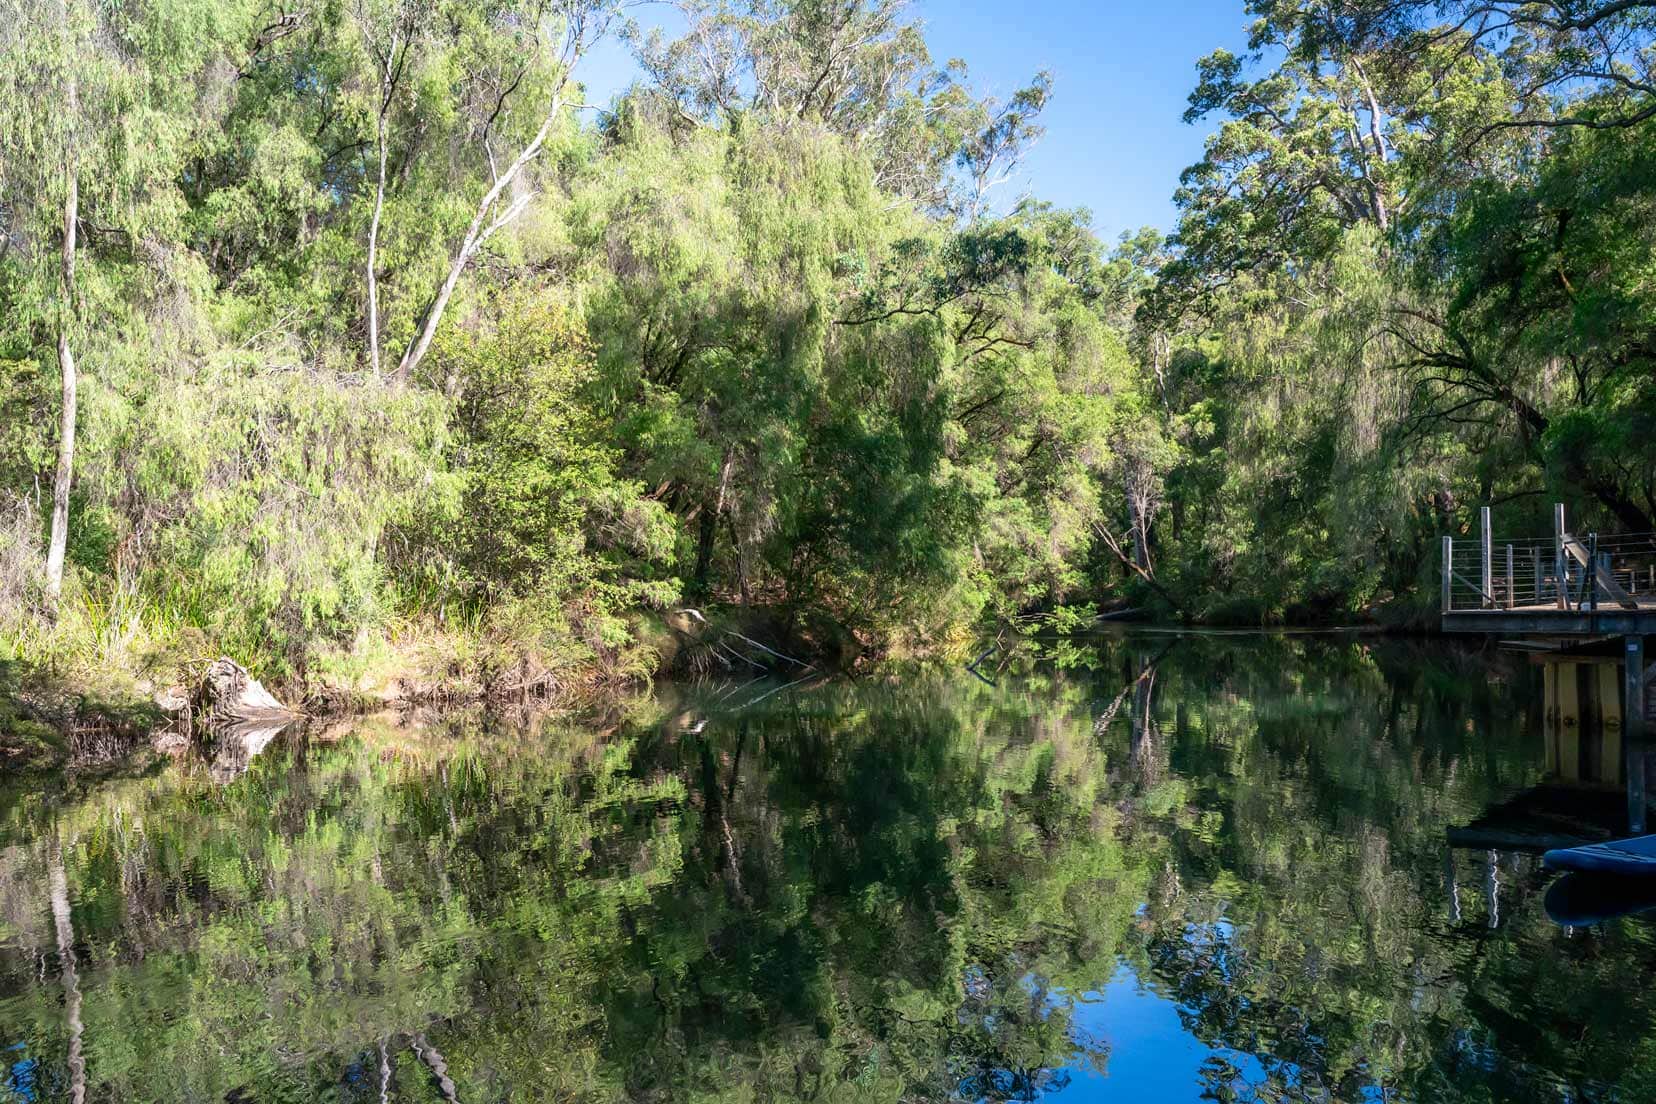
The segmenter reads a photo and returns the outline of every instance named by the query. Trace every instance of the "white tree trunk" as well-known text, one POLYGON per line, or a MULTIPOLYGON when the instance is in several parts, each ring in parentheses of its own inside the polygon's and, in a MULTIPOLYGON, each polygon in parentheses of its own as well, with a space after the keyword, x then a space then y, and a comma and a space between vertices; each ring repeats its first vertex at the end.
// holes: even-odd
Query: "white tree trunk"
POLYGON ((385 122, 382 114, 378 130, 379 153, 378 158, 378 176, 374 206, 369 235, 366 269, 368 305, 367 318, 371 365, 375 374, 379 376, 381 369, 379 334, 379 312, 377 286, 377 239, 384 199, 386 168, 385 122))
POLYGON ((1129 472, 1126 484, 1126 499, 1128 507, 1130 531, 1133 547, 1133 561, 1146 577, 1154 574, 1154 568, 1149 547, 1149 531, 1152 521, 1151 516, 1155 508, 1150 487, 1152 477, 1145 462, 1137 462, 1129 472))
POLYGON ((387 154, 387 119, 392 97, 392 63, 398 44, 397 36, 393 34, 382 72, 381 97, 377 126, 378 171, 374 205, 369 233, 366 269, 368 306, 367 321, 371 364, 376 377, 381 373, 381 364, 377 278, 377 243, 383 208, 386 184, 387 154))
MULTIPOLYGON (((1385 165, 1389 158, 1388 146, 1383 133, 1384 117, 1376 95, 1360 61, 1354 57, 1352 61, 1365 94, 1369 111, 1369 129, 1375 157, 1381 166, 1385 165)), ((1390 214, 1382 183, 1369 171, 1365 158, 1364 175, 1369 179, 1377 223, 1382 231, 1389 230, 1390 214)))
MULTIPOLYGON (((402 357, 395 374, 396 383, 403 384, 427 354, 454 291, 469 262, 492 235, 519 216, 532 198, 530 194, 520 194, 498 216, 494 215, 497 203, 541 150, 568 101, 566 92, 574 70, 587 49, 606 33, 619 8, 626 6, 613 0, 557 0, 550 6, 562 15, 564 40, 559 59, 558 83, 537 132, 502 173, 495 174, 492 185, 482 197, 444 279, 425 316, 419 330, 402 357)), ((489 167, 494 174, 494 158, 488 153, 489 167)), ((485 132, 484 143, 487 153, 489 140, 485 132)))
POLYGON ((528 204, 530 196, 521 196, 491 223, 484 225, 500 197, 520 174, 525 166, 538 155, 566 101, 561 84, 541 125, 532 139, 493 184, 480 201, 459 248, 452 261, 445 279, 427 313, 420 331, 404 355, 397 370, 397 382, 404 382, 427 353, 453 292, 471 259, 490 236, 516 218, 528 204))
MULTIPOLYGON (((58 356, 62 385, 59 446, 53 490, 53 503, 46 569, 47 598, 54 608, 61 594, 75 442, 77 406, 77 376, 69 335, 69 327, 75 312, 75 257, 78 214, 78 180, 71 133, 66 169, 67 188, 64 210, 58 345, 58 356)), ((77 111, 77 89, 71 75, 68 91, 68 111, 77 111)))

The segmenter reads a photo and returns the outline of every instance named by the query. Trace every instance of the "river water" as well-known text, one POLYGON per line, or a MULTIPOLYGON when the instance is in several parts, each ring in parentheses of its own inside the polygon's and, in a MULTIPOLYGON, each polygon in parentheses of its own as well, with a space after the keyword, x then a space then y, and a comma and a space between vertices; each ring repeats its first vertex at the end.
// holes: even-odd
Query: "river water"
POLYGON ((291 730, 253 748, 3 786, 0 801, 0 1102, 75 1099, 122 1101, 935 1100, 1647 1101, 1656 1099, 1656 923, 1637 917, 1550 916, 1536 850, 1554 837, 1625 831, 1625 769, 1609 664, 1547 668, 1490 653, 1342 638, 1141 634, 1066 645, 1039 662, 1019 655, 987 683, 962 672, 825 686, 712 683, 641 695, 600 720, 440 716, 291 730))

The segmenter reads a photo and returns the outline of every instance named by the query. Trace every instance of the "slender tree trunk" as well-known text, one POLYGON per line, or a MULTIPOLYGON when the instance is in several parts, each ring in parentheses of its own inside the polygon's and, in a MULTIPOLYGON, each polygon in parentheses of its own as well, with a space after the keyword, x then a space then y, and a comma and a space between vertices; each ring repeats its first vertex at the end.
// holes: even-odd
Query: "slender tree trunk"
MULTIPOLYGON (((1389 159, 1388 145, 1383 134, 1384 118, 1377 97, 1360 61, 1354 56, 1352 60, 1366 98, 1369 111, 1369 127, 1374 156, 1383 167, 1389 159)), ((1381 181, 1375 179, 1368 166, 1367 158, 1364 158, 1364 174, 1369 182, 1376 220, 1382 231, 1389 230, 1390 214, 1381 181)))
POLYGON ((73 946, 74 937, 66 874, 60 850, 54 850, 48 872, 51 905, 60 959, 60 967, 65 994, 65 1014, 69 1031, 68 1056, 71 1097, 74 1104, 84 1104, 86 1096, 86 1069, 83 1047, 84 1028, 81 1016, 82 997, 78 981, 78 970, 73 946))
POLYGON ((564 84, 560 84, 548 111, 535 135, 503 173, 499 175, 480 201, 443 282, 426 314, 422 327, 401 359, 396 375, 398 383, 404 382, 426 355, 459 280, 474 255, 493 234, 516 218, 527 205, 530 197, 524 194, 515 200, 492 222, 487 222, 499 198, 541 150, 565 104, 564 84))
POLYGON ((1140 510, 1134 509, 1131 521, 1131 530, 1133 545, 1133 555, 1135 564, 1148 574, 1153 572, 1143 515, 1140 510))
POLYGON ((387 159, 387 118, 392 99, 393 85, 392 60, 396 53, 398 37, 394 34, 384 62, 381 87, 381 99, 377 122, 377 138, 378 170, 374 205, 369 232, 366 271, 368 304, 367 321, 371 365, 376 376, 382 374, 379 327, 379 309, 377 279, 377 244, 386 187, 387 159))
POLYGON ((1150 476, 1145 465, 1135 465, 1128 475, 1125 486, 1134 563, 1146 577, 1155 574, 1149 543, 1150 514, 1153 508, 1150 489, 1150 476))
POLYGON ((728 526, 736 560, 738 586, 743 607, 752 607, 754 603, 748 577, 747 560, 740 533, 737 528, 734 516, 727 515, 728 526))
POLYGON ((77 417, 77 386, 76 369, 66 332, 59 332, 58 355, 62 380, 59 447, 53 489, 53 503, 46 570, 47 596, 54 607, 61 595, 64 563, 66 551, 68 515, 77 417))
POLYGON ((719 485, 715 502, 705 507, 700 523, 695 579, 698 590, 706 594, 718 522, 725 510, 727 492, 734 459, 734 451, 727 448, 721 469, 719 485))
POLYGON ((1151 571, 1137 562, 1134 556, 1129 554, 1122 546, 1121 541, 1101 521, 1094 521, 1093 526, 1094 532, 1103 540, 1112 553, 1124 567, 1129 569, 1166 600, 1173 608, 1182 612, 1184 607, 1155 578, 1151 571))
MULTIPOLYGON (((78 216, 78 168, 74 151, 75 137, 71 128, 66 159, 67 185, 64 212, 61 270, 61 295, 58 323, 58 356, 61 378, 60 432, 46 570, 47 597, 54 609, 60 597, 67 538, 69 498, 71 489, 77 413, 77 374, 70 339, 70 327, 75 314, 75 259, 78 216)), ((67 109, 72 117, 79 107, 75 78, 71 73, 67 91, 67 109)))
POLYGON ((386 174, 386 129, 383 111, 378 126, 378 175, 374 205, 369 234, 366 268, 367 292, 367 322, 371 367, 376 376, 381 374, 381 365, 379 331, 379 309, 377 279, 377 241, 383 206, 386 174))
POLYGON ((694 573, 695 586, 698 593, 706 594, 718 518, 718 512, 712 503, 704 503, 699 521, 698 544, 694 573))
MULTIPOLYGON (((455 289, 469 262, 492 235, 515 219, 527 206, 532 195, 522 193, 491 221, 497 202, 519 177, 526 166, 538 156, 567 103, 567 92, 571 75, 589 46, 604 35, 618 6, 610 0, 568 0, 553 7, 562 11, 565 39, 559 62, 558 82, 537 132, 505 169, 497 175, 481 200, 452 260, 446 276, 426 312, 418 332, 401 359, 394 377, 399 384, 404 383, 426 355, 455 289)), ((493 174, 494 160, 491 152, 487 158, 493 174)))

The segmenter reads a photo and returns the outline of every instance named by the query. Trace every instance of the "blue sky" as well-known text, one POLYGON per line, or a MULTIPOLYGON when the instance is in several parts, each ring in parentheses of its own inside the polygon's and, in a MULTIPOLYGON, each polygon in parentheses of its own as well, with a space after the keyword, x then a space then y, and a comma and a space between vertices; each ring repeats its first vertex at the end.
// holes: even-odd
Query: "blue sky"
MULTIPOLYGON (((1041 68, 1055 75, 1055 97, 1045 116, 1047 133, 1003 198, 1027 192, 1066 206, 1085 206, 1093 212, 1096 228, 1107 240, 1144 224, 1170 230, 1176 215, 1170 199, 1181 170, 1199 158, 1207 125, 1186 126, 1181 120, 1199 57, 1221 46, 1240 51, 1246 43, 1244 0, 1076 0, 916 0, 935 59, 966 59, 978 89, 992 94, 1009 95, 1041 68)), ((627 83, 633 71, 624 50, 612 45, 589 59, 581 76, 600 101, 627 83)), ((648 4, 636 11, 641 23, 656 17, 648 4)))

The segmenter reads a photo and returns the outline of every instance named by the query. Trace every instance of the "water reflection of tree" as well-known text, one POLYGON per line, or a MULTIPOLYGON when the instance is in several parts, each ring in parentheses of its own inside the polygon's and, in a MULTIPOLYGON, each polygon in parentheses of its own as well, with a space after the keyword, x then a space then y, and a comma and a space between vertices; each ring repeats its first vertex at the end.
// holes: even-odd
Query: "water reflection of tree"
MULTIPOLYGON (((1233 1064, 1209 1064, 1210 1092, 1236 1099, 1486 1099, 1598 1098, 1606 1080, 1647 1084, 1652 1064, 1639 1058, 1653 1020, 1645 990, 1582 967, 1581 954, 1534 909, 1512 909, 1497 933, 1480 917, 1457 923, 1443 878, 1443 825, 1469 819, 1492 797, 1533 781, 1540 739, 1524 697, 1505 688, 1523 672, 1462 671, 1379 649, 1282 644, 1229 653, 1212 664, 1199 654, 1165 665, 1158 685, 1182 712, 1172 770, 1193 783, 1186 809, 1196 828, 1171 833, 1177 870, 1168 892, 1152 894, 1136 962, 1184 1008, 1188 1029, 1218 1048, 1253 1055, 1264 1075, 1261 1084, 1243 1085, 1233 1064)), ((1614 933, 1594 940, 1589 959, 1608 953, 1625 969, 1647 970, 1614 933)), ((1538 879, 1520 872, 1517 895, 1532 890, 1538 879)))
POLYGON ((81 1013, 82 1002, 75 948, 75 937, 65 869, 60 845, 55 841, 51 844, 48 870, 50 903, 57 942, 59 968, 64 991, 64 1016, 68 1039, 66 1064, 70 1081, 70 1099, 76 1104, 83 1104, 86 1097, 86 1065, 83 1050, 84 1026, 81 1013))
POLYGON ((1124 929, 1133 894, 1079 893, 1080 881, 1107 890, 1123 869, 1116 840, 1092 829, 1091 782, 1077 774, 1096 760, 1081 727, 1070 721, 1063 745, 1032 735, 1045 719, 1025 706, 994 720, 947 708, 928 696, 867 711, 853 694, 832 692, 812 698, 812 709, 778 715, 762 725, 767 754, 742 760, 742 725, 732 746, 721 725, 711 725, 665 750, 657 768, 700 779, 688 801, 703 823, 687 826, 689 869, 715 870, 728 861, 728 838, 740 839, 739 876, 685 878, 671 900, 658 902, 638 941, 648 962, 673 965, 653 975, 650 1007, 639 1008, 617 1050, 632 1052, 665 1035, 678 1041, 676 1070, 658 1062, 630 1089, 690 1096, 713 1087, 702 1056, 749 1054, 789 1037, 792 1070, 811 1069, 811 1084, 857 1083, 943 1096, 964 1085, 989 1097, 1047 1083, 1076 1048, 1067 999, 1049 999, 1054 965, 1100 949, 1074 934, 1087 926, 1066 901, 1117 901, 1116 932, 1124 929), (1091 854, 1072 870, 1059 861, 1086 848, 1091 854))
POLYGON ((260 1096, 417 1099, 1029 1098, 1059 1087, 1077 1066, 1107 1067, 1107 1045, 1081 1033, 1073 1001, 1113 977, 1121 958, 1184 1009, 1189 1030, 1217 1050, 1203 1072, 1215 1098, 1500 1099, 1570 1083, 1592 1097, 1591 1071, 1619 1070, 1627 1086, 1648 1084, 1649 986, 1628 983, 1656 960, 1639 927, 1567 943, 1518 900, 1501 928, 1452 920, 1442 876, 1442 827, 1530 776, 1528 719, 1498 683, 1382 650, 1292 642, 1223 649, 1196 641, 1175 648, 1113 647, 1085 678, 1040 669, 991 689, 975 683, 815 690, 744 711, 706 695, 618 721, 602 734, 564 727, 538 732, 460 722, 421 737, 390 729, 310 742, 284 736, 227 785, 178 771, 105 785, 48 809, 25 801, 0 815, 0 968, 11 1031, 66 1084, 70 1067, 63 984, 40 985, 43 960, 61 964, 55 910, 41 904, 53 851, 39 824, 57 824, 66 901, 72 901, 89 1098, 219 1099, 257 1085, 260 1096))
MULTIPOLYGON (((409 747, 395 734, 308 746, 288 740, 222 787, 203 774, 171 774, 103 790, 65 810, 67 879, 85 905, 87 1072, 102 1095, 217 1099, 247 1089, 303 1097, 334 1083, 351 1099, 410 1084, 462 1099, 579 1095, 728 1096, 736 1082, 783 1096, 850 1083, 889 1093, 1015 1095, 1052 1080, 1077 1048, 1062 980, 1108 968, 1138 895, 1109 824, 1094 824, 1097 757, 1083 723, 1049 724, 1050 700, 944 704, 929 696, 877 711, 844 689, 813 697, 811 707, 702 726, 624 725, 625 736, 569 752, 568 733, 514 752, 485 732, 409 747)), ((43 1054, 64 1037, 59 998, 23 983, 35 961, 6 953, 0 963, 36 1005, 29 1045, 43 1054)), ((43 845, 21 819, 5 829, 24 854, 43 845)))

